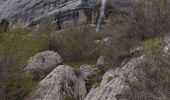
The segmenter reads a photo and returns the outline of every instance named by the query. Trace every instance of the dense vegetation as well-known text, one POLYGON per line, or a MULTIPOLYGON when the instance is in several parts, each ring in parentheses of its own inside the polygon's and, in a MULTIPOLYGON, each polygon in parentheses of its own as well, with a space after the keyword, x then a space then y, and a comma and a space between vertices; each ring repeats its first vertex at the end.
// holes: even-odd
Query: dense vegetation
POLYGON ((45 37, 44 35, 40 35, 34 36, 30 34, 30 30, 17 27, 13 28, 10 28, 8 23, 6 20, 2 20, 0 24, 2 26, 0 30, 2 30, 4 31, 1 31, 0 41, 0 74, 1 72, 0 81, 0 95, 1 99, 3 99, 18 100, 23 99, 24 96, 28 95, 31 90, 36 87, 37 82, 33 82, 31 76, 27 75, 23 73, 23 68, 26 64, 27 61, 29 57, 33 56, 34 54, 39 52, 43 50, 43 46, 45 42, 45 37))

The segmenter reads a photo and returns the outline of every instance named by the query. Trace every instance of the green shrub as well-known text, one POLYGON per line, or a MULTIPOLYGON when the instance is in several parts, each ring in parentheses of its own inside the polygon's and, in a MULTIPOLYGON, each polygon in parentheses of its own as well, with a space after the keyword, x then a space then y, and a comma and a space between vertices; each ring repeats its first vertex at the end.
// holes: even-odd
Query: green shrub
POLYGON ((4 86, 3 89, 4 94, 5 92, 5 97, 4 99, 10 98, 8 99, 12 100, 23 100, 24 98, 25 97, 37 86, 38 82, 34 82, 32 81, 32 77, 24 74, 18 74, 10 73, 13 75, 7 75, 5 79, 3 81, 4 86))
POLYGON ((7 19, 3 19, 2 21, 1 19, 0 26, 0 33, 1 33, 5 32, 9 30, 9 23, 7 19))
POLYGON ((121 37, 117 39, 112 38, 114 39, 111 40, 111 44, 106 44, 102 45, 101 50, 101 52, 105 59, 105 68, 102 70, 108 70, 106 69, 113 67, 111 68, 115 67, 122 62, 122 61, 131 57, 135 55, 130 53, 132 52, 130 52, 131 50, 134 46, 133 41, 135 40, 133 39, 129 39, 125 37, 121 37))
POLYGON ((142 55, 143 55, 149 60, 151 61, 152 60, 158 59, 155 57, 158 57, 162 55, 163 53, 163 49, 162 51, 163 46, 163 42, 162 39, 158 38, 151 38, 146 40, 145 40, 142 45, 141 50, 142 48, 142 53, 141 51, 142 55))
POLYGON ((35 54, 42 51, 44 48, 44 44, 46 40, 46 35, 40 34, 42 35, 30 35, 31 31, 26 29, 20 28, 13 28, 15 29, 10 29, 6 32, 2 33, 2 36, 0 42, 0 72, 2 73, 0 77, 0 81, 4 87, 0 91, 5 94, 0 95, 0 97, 3 97, 4 99, 5 100, 23 100, 25 96, 27 96, 31 90, 38 84, 35 82, 33 82, 31 77, 26 75, 23 71, 23 67, 25 66, 28 59, 35 54))
POLYGON ((63 100, 78 100, 73 97, 65 96, 63 100))
POLYGON ((96 60, 92 59, 86 59, 82 60, 72 60, 64 62, 65 63, 68 65, 70 65, 70 66, 75 68, 79 68, 81 65, 86 64, 90 65, 94 67, 96 63, 96 60))
POLYGON ((108 77, 108 81, 109 83, 112 79, 113 81, 113 77, 111 76, 108 77))
POLYGON ((103 74, 100 72, 98 73, 93 77, 90 79, 90 82, 86 83, 87 90, 89 91, 92 87, 93 86, 97 87, 100 86, 100 82, 101 84, 103 74))
POLYGON ((46 37, 45 35, 30 36, 29 31, 21 28, 14 28, 16 29, 12 29, 7 32, 5 32, 1 38, 0 48, 1 62, 0 64, 10 64, 6 66, 11 66, 12 64, 13 68, 15 66, 23 66, 23 64, 25 64, 29 57, 33 56, 34 54, 39 52, 43 50, 44 49, 44 45, 46 37))

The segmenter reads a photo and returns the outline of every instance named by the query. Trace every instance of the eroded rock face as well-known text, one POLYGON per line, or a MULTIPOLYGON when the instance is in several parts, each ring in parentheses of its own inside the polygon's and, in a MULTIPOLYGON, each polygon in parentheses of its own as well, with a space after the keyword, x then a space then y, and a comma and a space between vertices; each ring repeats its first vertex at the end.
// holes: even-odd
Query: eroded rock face
POLYGON ((4 18, 10 19, 9 20, 10 22, 15 23, 22 23, 26 25, 29 25, 33 22, 31 21, 38 22, 42 20, 42 19, 46 17, 53 16, 54 19, 55 14, 61 11, 63 12, 71 9, 75 9, 81 4, 81 0, 5 0, 0 2, 0 20, 4 18))
POLYGON ((57 52, 51 51, 45 51, 40 53, 39 53, 32 57, 28 60, 27 65, 25 69, 28 73, 33 74, 33 75, 38 73, 42 74, 46 74, 50 72, 63 62, 61 57, 57 52))
MULTIPOLYGON (((102 82, 101 82, 99 87, 95 88, 92 88, 88 94, 87 95, 85 99, 86 100, 119 100, 118 96, 120 95, 124 95, 124 92, 130 88, 126 81, 127 79, 129 83, 137 82, 136 73, 136 68, 138 65, 142 65, 142 64, 146 63, 144 57, 138 57, 140 58, 135 58, 131 60, 124 65, 122 65, 115 70, 113 69, 108 71, 104 74, 102 82)), ((121 99, 125 99, 127 98, 123 98, 121 99)))
POLYGON ((77 75, 75 74, 75 70, 71 67, 67 65, 61 65, 56 68, 45 78, 40 82, 36 90, 31 93, 29 98, 27 99, 30 100, 84 100, 86 93, 87 93, 85 85, 85 82, 82 76, 81 75, 77 75))
MULTIPOLYGON (((1 21, 4 17, 5 18, 9 19, 10 22, 15 23, 20 23, 24 25, 25 26, 31 25, 33 23, 38 23, 42 21, 43 21, 44 18, 51 18, 55 19, 54 16, 60 12, 65 12, 67 13, 62 13, 65 15, 65 14, 69 16, 65 16, 64 17, 64 19, 68 20, 71 18, 69 17, 70 15, 69 13, 68 15, 67 11, 70 12, 70 11, 73 12, 77 9, 85 9, 94 5, 98 5, 100 6, 99 2, 101 1, 99 0, 1 0, 0 3, 0 19, 1 21)), ((128 8, 129 10, 129 5, 128 1, 130 0, 108 0, 108 6, 115 6, 113 7, 117 10, 115 11, 126 11, 128 8)), ((73 14, 71 14, 72 17, 74 15, 74 18, 78 18, 73 14)), ((59 22, 63 23, 63 19, 59 22)), ((89 13, 88 16, 90 16, 89 13)), ((96 16, 95 16, 96 18, 98 17, 96 16)), ((96 13, 95 15, 97 15, 96 13)))

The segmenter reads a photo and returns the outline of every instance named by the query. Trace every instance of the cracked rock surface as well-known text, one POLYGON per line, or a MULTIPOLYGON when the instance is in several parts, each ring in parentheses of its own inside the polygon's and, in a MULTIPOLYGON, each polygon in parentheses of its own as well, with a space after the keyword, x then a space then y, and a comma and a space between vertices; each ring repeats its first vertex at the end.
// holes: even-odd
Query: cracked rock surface
MULTIPOLYGON (((4 18, 8 19, 11 22, 15 24, 18 23, 22 25, 27 26, 31 24, 32 22, 33 21, 38 23, 42 21, 43 21, 44 18, 54 17, 54 15, 60 11, 66 11, 71 9, 75 9, 75 8, 80 6, 82 0, 0 0, 0 20, 2 20, 4 18)), ((116 9, 116 11, 119 11, 128 12, 125 10, 130 9, 128 0, 108 0, 108 4, 112 5, 110 6, 114 5, 116 9)), ((94 2, 100 2, 100 0, 84 0, 89 2, 91 2, 86 5, 90 5, 94 2)))
MULTIPOLYGON (((101 81, 100 86, 92 88, 88 94, 87 95, 85 99, 86 100, 120 100, 116 97, 119 95, 123 95, 124 93, 124 91, 128 90, 130 88, 126 81, 127 80, 131 83, 138 81, 134 74, 136 73, 136 69, 135 68, 139 65, 141 65, 141 63, 145 63, 145 61, 143 57, 138 57, 140 58, 135 58, 131 60, 125 64, 122 65, 116 69, 112 69, 106 72, 103 77, 102 82, 101 81)), ((125 99, 124 97, 123 99, 125 99)))
POLYGON ((47 76, 41 81, 40 82, 36 90, 31 93, 29 98, 27 99, 30 100, 66 100, 64 99, 73 100, 84 100, 86 93, 87 93, 85 85, 85 82, 82 76, 80 75, 77 76, 75 73, 75 70, 71 67, 67 65, 61 65, 56 68, 47 76))
POLYGON ((52 51, 45 51, 40 53, 39 53, 32 57, 28 60, 27 65, 25 69, 28 73, 33 74, 33 75, 37 73, 43 74, 47 74, 49 73, 64 61, 62 60, 61 56, 56 52, 52 51))

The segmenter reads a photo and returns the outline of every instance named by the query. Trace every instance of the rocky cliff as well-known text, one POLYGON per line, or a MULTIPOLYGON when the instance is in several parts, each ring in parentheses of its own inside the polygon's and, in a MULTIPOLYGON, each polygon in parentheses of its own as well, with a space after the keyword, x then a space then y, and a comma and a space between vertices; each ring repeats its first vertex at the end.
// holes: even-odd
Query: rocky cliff
MULTIPOLYGON (((10 19, 8 20, 13 23, 18 23, 26 25, 24 26, 30 25, 34 23, 37 23, 44 20, 42 19, 46 17, 52 16, 53 20, 55 20, 59 19, 61 21, 57 23, 60 24, 64 22, 65 21, 69 21, 74 19, 78 17, 80 13, 76 10, 82 10, 84 11, 86 16, 87 16, 88 21, 87 22, 91 21, 92 15, 94 12, 92 14, 92 11, 96 6, 100 4, 100 0, 1 0, 0 3, 0 20, 4 18, 10 19), (58 15, 59 13, 59 17, 58 15)), ((124 5, 123 8, 120 6, 119 10, 123 11, 125 6, 125 9, 128 3, 128 0, 108 0, 109 3, 107 4, 111 5, 116 4, 120 5, 124 5)), ((94 13, 99 13, 98 11, 94 13)), ((96 15, 95 17, 97 17, 96 15)))
POLYGON ((60 11, 64 12, 65 11, 69 9, 75 9, 83 2, 79 0, 38 0, 34 1, 30 0, 5 0, 0 2, 0 19, 7 18, 13 23, 22 23, 29 24, 33 21, 38 21, 45 17, 54 15, 60 11))

